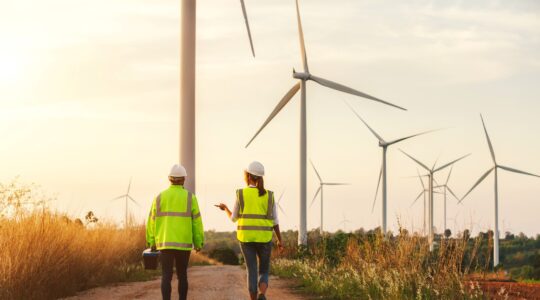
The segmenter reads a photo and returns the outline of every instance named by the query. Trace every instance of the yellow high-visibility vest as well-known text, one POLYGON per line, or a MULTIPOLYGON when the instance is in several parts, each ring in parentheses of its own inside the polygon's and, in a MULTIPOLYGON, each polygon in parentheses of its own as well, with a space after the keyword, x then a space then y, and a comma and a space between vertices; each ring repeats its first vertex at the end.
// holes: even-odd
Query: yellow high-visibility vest
POLYGON ((253 188, 248 188, 237 190, 238 223, 237 232, 237 237, 240 242, 256 242, 265 243, 272 240, 272 234, 274 223, 273 209, 274 205, 274 201, 273 192, 267 191, 263 196, 259 196, 257 188, 253 188))
POLYGON ((162 192, 154 199, 147 222, 146 233, 146 239, 149 246, 155 246, 159 250, 167 249, 190 250, 194 247, 197 248, 202 248, 204 243, 204 234, 202 220, 196 196, 179 185, 171 185, 168 189, 162 192))

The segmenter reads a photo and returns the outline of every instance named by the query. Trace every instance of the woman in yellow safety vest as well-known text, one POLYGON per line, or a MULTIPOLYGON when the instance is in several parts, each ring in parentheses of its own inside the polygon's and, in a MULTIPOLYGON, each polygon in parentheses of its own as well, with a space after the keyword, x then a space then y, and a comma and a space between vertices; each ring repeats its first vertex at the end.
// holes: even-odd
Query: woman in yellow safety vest
POLYGON ((278 249, 283 249, 276 207, 273 192, 264 188, 264 166, 259 162, 253 161, 244 172, 245 180, 248 187, 236 191, 236 200, 232 213, 225 204, 221 203, 215 206, 225 211, 229 217, 234 222, 238 222, 237 233, 237 237, 240 243, 240 247, 246 263, 248 289, 252 300, 266 300, 265 294, 268 287, 268 281, 273 230, 276 233, 278 249), (257 267, 257 261, 260 263, 257 267))

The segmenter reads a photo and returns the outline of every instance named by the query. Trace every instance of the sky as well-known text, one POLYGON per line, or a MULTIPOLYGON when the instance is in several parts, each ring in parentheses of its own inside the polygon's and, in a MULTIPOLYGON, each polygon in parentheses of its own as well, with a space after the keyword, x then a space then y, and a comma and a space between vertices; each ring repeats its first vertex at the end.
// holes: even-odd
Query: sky
MULTIPOLYGON (((311 82, 307 83, 308 155, 325 181, 348 182, 349 186, 327 187, 324 194, 325 230, 343 229, 342 219, 348 219, 347 228, 374 228, 381 223, 380 192, 373 213, 372 208, 382 154, 375 138, 343 102, 348 101, 382 137, 389 140, 432 129, 444 129, 397 145, 388 150, 388 227, 395 232, 400 224, 412 231, 422 228, 422 203, 411 204, 422 188, 415 175, 418 165, 398 151, 402 149, 430 166, 438 159, 440 165, 468 153, 473 154, 455 165, 449 184, 460 198, 492 164, 479 116, 482 112, 500 164, 540 175, 540 84, 540 4, 536 1, 447 1, 303 0, 300 4, 310 70, 313 74, 346 85, 409 109, 405 112, 364 99, 333 91, 311 82)), ((99 218, 122 222, 125 203, 110 200, 123 193, 132 177, 131 194, 141 206, 129 204, 130 213, 142 223, 154 197, 168 186, 167 175, 171 165, 178 162, 180 1, 105 0, 85 1, 53 0, 47 1, 23 0, 0 2, 0 182, 7 183, 19 175, 19 182, 36 182, 44 192, 57 198, 50 207, 80 218, 91 209, 99 218)), ((233 206, 236 189, 243 186, 243 169, 253 160, 261 161, 266 167, 265 185, 279 195, 284 192, 281 204, 287 214, 280 214, 281 229, 297 229, 299 212, 299 95, 294 98, 247 149, 243 148, 282 97, 296 82, 292 77, 292 68, 301 69, 294 0, 246 1, 257 58, 252 58, 239 0, 211 0, 198 2, 197 31, 197 188, 205 229, 234 230, 235 226, 213 204, 223 202, 233 206)), ((539 234, 540 179, 499 171, 499 230, 539 234)), ((493 228, 494 208, 493 179, 491 175, 459 205, 450 196, 447 201, 448 227, 455 232, 467 228, 475 231, 493 228)), ((318 199, 309 207, 319 183, 311 167, 308 171, 308 229, 320 226, 320 207, 318 199)), ((442 230, 443 199, 438 194, 435 199, 435 227, 442 230)), ((445 181, 448 168, 436 176, 437 181, 445 181)))

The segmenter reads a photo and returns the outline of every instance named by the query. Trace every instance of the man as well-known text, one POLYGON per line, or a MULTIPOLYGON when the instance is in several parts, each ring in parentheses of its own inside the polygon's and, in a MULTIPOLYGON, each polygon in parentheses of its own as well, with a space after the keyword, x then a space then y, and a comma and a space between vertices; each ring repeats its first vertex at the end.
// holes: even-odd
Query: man
POLYGON ((175 164, 169 174, 170 187, 162 192, 154 199, 147 222, 146 235, 147 242, 153 251, 159 250, 161 254, 162 273, 161 290, 163 299, 171 299, 171 284, 173 273, 173 264, 176 263, 176 269, 178 280, 178 292, 181 300, 187 299, 188 286, 187 273, 187 268, 192 247, 199 253, 204 243, 204 237, 203 226, 197 199, 192 193, 183 187, 187 174, 183 166, 175 164))

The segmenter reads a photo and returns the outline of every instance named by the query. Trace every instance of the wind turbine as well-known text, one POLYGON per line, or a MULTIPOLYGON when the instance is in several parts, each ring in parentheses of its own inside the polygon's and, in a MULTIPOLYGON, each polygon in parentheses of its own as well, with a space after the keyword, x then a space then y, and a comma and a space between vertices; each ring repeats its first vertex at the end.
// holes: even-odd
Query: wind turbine
POLYGON ((311 206, 313 205, 320 191, 320 199, 321 203, 320 207, 321 211, 320 222, 320 230, 321 236, 324 232, 323 229, 323 214, 324 208, 323 203, 323 187, 326 186, 330 186, 349 185, 346 183, 334 183, 324 182, 321 177, 314 165, 312 161, 310 159, 310 162, 318 178, 320 183, 319 187, 316 192, 312 201, 311 206))
POLYGON ((347 232, 346 228, 346 224, 349 223, 351 223, 351 221, 347 219, 346 220, 345 213, 343 213, 343 220, 339 223, 340 225, 343 224, 344 232, 347 232))
MULTIPOLYGON (((195 74, 196 68, 196 0, 181 0, 181 26, 180 38, 181 42, 180 59, 180 125, 179 162, 190 172, 185 185, 190 191, 195 192, 196 169, 195 166, 195 147, 196 143, 195 138, 195 127, 196 122, 195 117, 195 84, 196 78, 195 74)), ((244 0, 240 0, 242 10, 246 26, 252 54, 255 58, 255 53, 244 0)))
POLYGON ((497 163, 495 156, 494 150, 485 125, 482 115, 480 115, 484 131, 490 151, 492 159, 494 166, 482 175, 472 187, 462 198, 459 202, 460 204, 493 170, 494 174, 494 213, 495 215, 494 220, 495 224, 494 241, 494 256, 493 254, 494 262, 494 268, 499 264, 499 240, 498 217, 498 169, 506 170, 507 171, 522 174, 536 177, 540 177, 539 175, 534 174, 522 171, 512 168, 501 165, 497 163))
POLYGON ((286 216, 286 214, 284 210, 280 204, 281 201, 285 191, 283 191, 279 197, 277 203, 276 203, 280 211, 286 216))
MULTIPOLYGON (((423 181, 422 177, 429 177, 429 175, 420 175, 419 171, 417 169, 418 177, 422 186, 422 190, 419 194, 415 199, 411 205, 411 208, 423 195, 423 234, 425 234, 427 226, 426 218, 427 212, 427 207, 426 195, 429 191, 429 190, 425 185, 423 181)), ((439 193, 435 191, 434 191, 434 193, 439 193)))
POLYGON ((130 177, 130 179, 126 194, 121 195, 111 200, 112 201, 113 201, 124 198, 125 200, 125 227, 127 230, 128 226, 128 200, 132 201, 134 203, 139 206, 141 206, 131 197, 130 192, 130 188, 132 180, 130 177))
POLYGON ((456 196, 456 195, 448 185, 452 172, 453 168, 453 166, 452 165, 449 172, 446 180, 444 184, 434 186, 434 188, 442 188, 443 190, 442 194, 444 195, 444 223, 443 221, 444 230, 448 229, 447 226, 447 192, 451 192, 450 193, 459 203, 460 198, 456 196))
POLYGON ((404 110, 405 109, 351 88, 311 74, 309 70, 302 26, 300 16, 298 0, 296 0, 297 23, 298 27, 301 53, 304 71, 302 72, 296 72, 293 68, 293 78, 300 80, 285 94, 285 95, 280 101, 260 128, 246 145, 246 149, 258 135, 289 102, 298 91, 301 90, 300 109, 300 215, 299 238, 298 243, 301 245, 307 245, 307 226, 306 203, 306 185, 307 163, 307 157, 306 98, 306 84, 309 79, 323 86, 342 92, 372 100, 404 110))
POLYGON ((427 166, 415 158, 400 149, 400 151, 411 159, 423 168, 428 171, 428 176, 429 190, 428 197, 429 195, 428 204, 429 223, 428 230, 428 238, 430 250, 431 252, 433 249, 433 241, 434 237, 433 226, 433 202, 434 174, 448 167, 470 155, 470 154, 465 155, 448 163, 436 168, 437 161, 433 164, 432 168, 427 167, 427 166))
POLYGON ((377 198, 379 188, 382 178, 382 231, 384 235, 386 235, 387 229, 387 157, 387 150, 389 146, 393 145, 408 139, 434 131, 427 131, 412 135, 386 142, 375 130, 371 128, 363 118, 356 112, 348 102, 345 102, 349 107, 354 114, 362 121, 375 137, 378 139, 379 145, 382 149, 382 163, 377 184, 375 196, 373 203, 372 212, 377 198))

